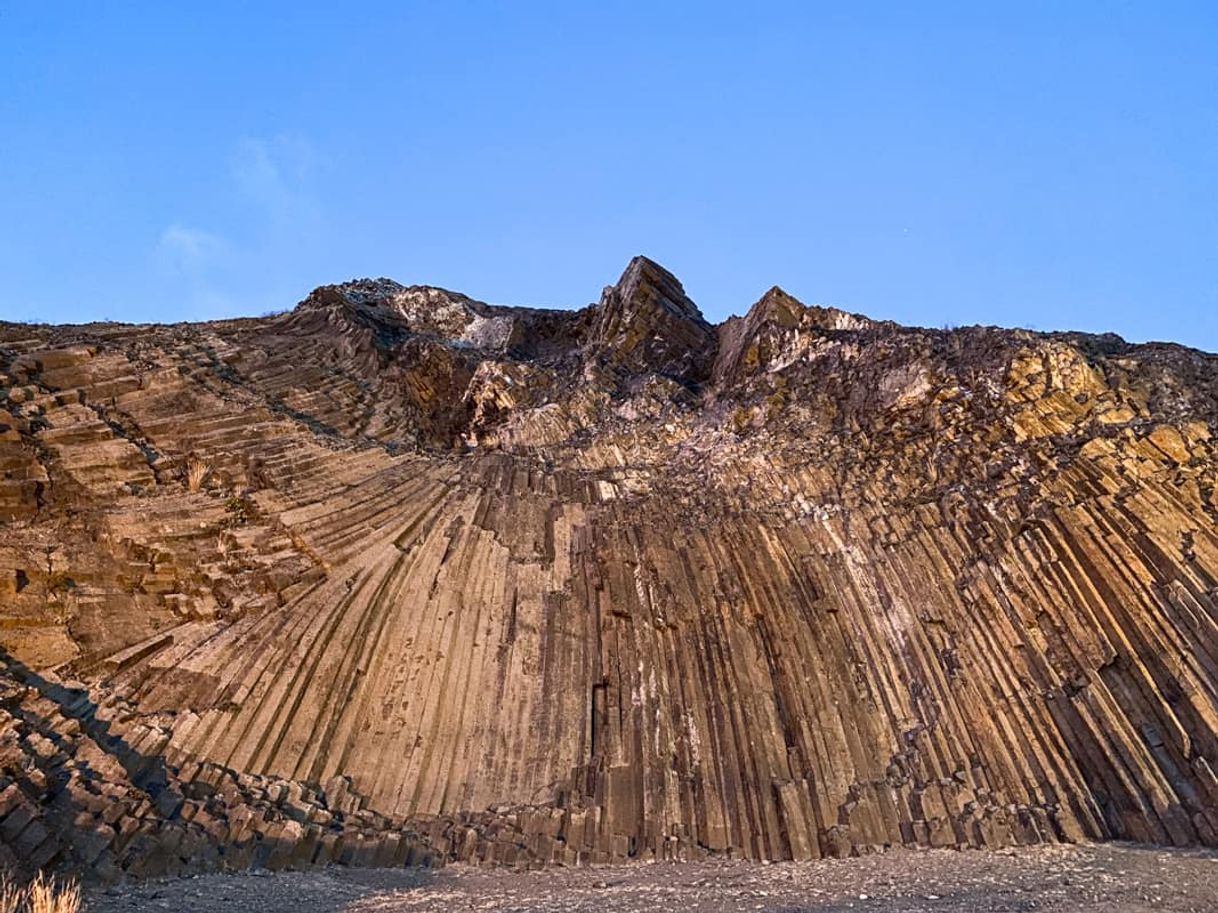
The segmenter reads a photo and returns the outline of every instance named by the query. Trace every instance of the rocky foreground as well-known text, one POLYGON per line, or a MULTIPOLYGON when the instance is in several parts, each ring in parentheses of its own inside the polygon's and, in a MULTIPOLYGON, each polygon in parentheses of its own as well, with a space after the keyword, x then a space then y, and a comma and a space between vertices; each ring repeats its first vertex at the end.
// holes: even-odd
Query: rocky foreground
POLYGON ((638 257, 595 304, 572 312, 493 307, 441 289, 367 280, 322 288, 283 315, 201 324, 0 327, 0 864, 27 873, 46 866, 104 882, 206 871, 461 862, 514 866, 724 857, 803 861, 901 847, 1000 847, 1114 838, 1181 847, 1218 843, 1218 358, 1169 344, 1130 345, 1113 336, 906 328, 803 303, 773 288, 742 316, 713 327, 665 269, 638 257))
POLYGON ((737 861, 627 865, 517 873, 454 867, 438 871, 330 870, 315 872, 201 877, 113 889, 90 898, 88 913, 209 913, 216 910, 254 910, 265 913, 436 913, 443 911, 490 911, 520 913, 734 913, 745 910, 778 913, 1061 913, 1211 913, 1218 905, 1218 855, 1208 852, 1156 850, 1108 845, 1104 846, 1031 848, 997 853, 914 852, 902 851, 861 859, 766 865, 737 861))

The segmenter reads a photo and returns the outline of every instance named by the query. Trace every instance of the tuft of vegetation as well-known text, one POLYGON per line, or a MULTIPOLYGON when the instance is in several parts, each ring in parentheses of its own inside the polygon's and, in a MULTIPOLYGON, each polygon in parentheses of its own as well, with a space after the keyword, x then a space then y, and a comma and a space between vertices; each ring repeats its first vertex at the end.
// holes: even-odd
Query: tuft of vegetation
POLYGON ((28 886, 21 887, 6 878, 0 878, 0 913, 79 913, 82 907, 82 898, 79 884, 74 881, 60 882, 53 877, 39 873, 28 886))
POLYGON ((254 502, 244 496, 232 495, 225 502, 224 508, 228 516, 228 525, 244 525, 254 516, 256 509, 254 502))
POLYGON ((186 468, 186 481, 189 492, 197 492, 202 490, 210 478, 213 470, 211 464, 193 457, 188 460, 186 468))
POLYGON ((18 913, 25 898, 25 891, 6 878, 0 878, 0 913, 18 913))
POLYGON ((52 877, 47 877, 40 873, 27 889, 27 902, 29 913, 79 913, 82 903, 81 892, 78 883, 71 881, 60 884, 52 877))

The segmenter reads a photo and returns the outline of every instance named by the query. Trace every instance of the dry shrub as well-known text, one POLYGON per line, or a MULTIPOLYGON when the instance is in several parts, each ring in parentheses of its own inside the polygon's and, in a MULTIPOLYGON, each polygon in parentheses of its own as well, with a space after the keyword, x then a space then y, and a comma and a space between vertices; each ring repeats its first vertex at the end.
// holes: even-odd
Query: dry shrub
POLYGON ((0 877, 0 913, 17 913, 25 897, 25 891, 12 882, 6 877, 0 877))
POLYGON ((45 876, 40 873, 27 889, 27 901, 29 913, 79 913, 81 906, 81 892, 78 884, 74 882, 59 883, 52 877, 45 876))
POLYGON ((203 488, 211 476, 212 472, 212 465, 201 460, 193 457, 187 461, 186 474, 187 488, 192 492, 198 492, 203 488))

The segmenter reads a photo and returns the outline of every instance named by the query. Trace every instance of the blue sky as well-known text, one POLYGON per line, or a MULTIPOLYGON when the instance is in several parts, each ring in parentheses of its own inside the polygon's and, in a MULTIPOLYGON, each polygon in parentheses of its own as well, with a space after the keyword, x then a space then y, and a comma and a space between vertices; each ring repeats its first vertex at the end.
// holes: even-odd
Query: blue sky
POLYGON ((69 3, 0 0, 0 318, 56 321, 198 319, 290 307, 316 285, 367 275, 452 287, 491 302, 572 307, 592 302, 637 252, 672 268, 712 320, 743 311, 773 283, 804 300, 925 326, 975 323, 1117 331, 1131 340, 1170 339, 1218 351, 1218 5, 1213 2, 757 3, 69 3))

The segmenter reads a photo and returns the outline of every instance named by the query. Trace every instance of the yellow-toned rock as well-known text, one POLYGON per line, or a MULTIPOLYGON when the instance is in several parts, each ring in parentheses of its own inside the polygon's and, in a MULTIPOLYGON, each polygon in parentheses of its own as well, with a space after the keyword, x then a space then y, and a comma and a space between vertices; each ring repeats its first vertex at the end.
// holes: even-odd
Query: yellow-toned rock
POLYGON ((1168 425, 1159 425, 1149 434, 1149 440, 1166 456, 1175 462, 1183 464, 1189 462, 1191 458, 1191 454, 1184 438, 1177 429, 1168 425))

